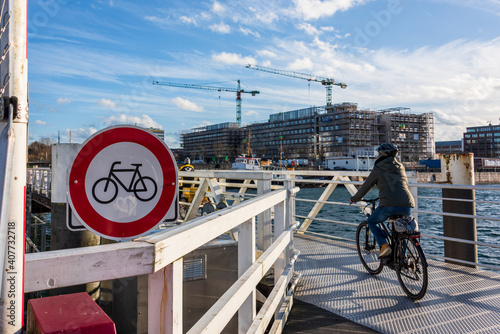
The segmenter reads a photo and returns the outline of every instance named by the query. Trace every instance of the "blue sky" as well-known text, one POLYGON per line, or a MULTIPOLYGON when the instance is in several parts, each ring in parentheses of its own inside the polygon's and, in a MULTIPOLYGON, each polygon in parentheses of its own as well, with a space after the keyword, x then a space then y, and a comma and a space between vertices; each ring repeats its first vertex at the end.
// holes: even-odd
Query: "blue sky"
POLYGON ((29 37, 30 141, 47 137, 57 142, 58 133, 62 141, 82 142, 93 133, 108 126, 119 124, 136 124, 165 130, 165 140, 171 148, 179 147, 179 134, 192 128, 236 120, 236 93, 169 87, 152 85, 153 80, 235 88, 239 79, 244 90, 260 90, 260 95, 242 94, 242 123, 266 121, 270 114, 325 104, 326 92, 321 84, 244 68, 247 63, 333 78, 348 85, 347 89, 333 88, 333 103, 354 102, 361 109, 375 110, 392 107, 409 107, 414 113, 435 112, 436 140, 459 140, 466 127, 500 123, 500 0, 444 0, 260 0, 250 1, 160 0, 138 1, 104 0, 73 1, 65 0, 29 1, 29 37))

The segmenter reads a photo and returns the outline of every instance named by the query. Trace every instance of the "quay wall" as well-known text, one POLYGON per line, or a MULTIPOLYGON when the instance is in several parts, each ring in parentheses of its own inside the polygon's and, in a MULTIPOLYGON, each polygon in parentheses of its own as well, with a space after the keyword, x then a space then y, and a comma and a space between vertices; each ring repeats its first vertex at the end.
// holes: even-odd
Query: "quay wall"
MULTIPOLYGON (((475 184, 493 184, 497 183, 500 184, 500 172, 475 172, 475 184)), ((441 176, 441 172, 418 172, 417 177, 418 183, 428 183, 433 181, 436 182, 440 182, 444 181, 441 176)))

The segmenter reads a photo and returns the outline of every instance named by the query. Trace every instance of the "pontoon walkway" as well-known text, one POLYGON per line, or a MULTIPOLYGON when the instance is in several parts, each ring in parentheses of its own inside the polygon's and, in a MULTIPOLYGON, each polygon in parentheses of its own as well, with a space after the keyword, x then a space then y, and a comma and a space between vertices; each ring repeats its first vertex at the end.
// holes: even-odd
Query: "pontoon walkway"
MULTIPOLYGON (((413 302, 405 295, 400 286, 395 272, 385 267, 380 275, 374 277, 367 273, 360 262, 355 245, 351 243, 304 235, 296 235, 294 240, 295 246, 301 253, 295 265, 295 270, 302 274, 300 281, 295 291, 294 298, 314 305, 339 315, 354 322, 383 333, 416 333, 500 333, 500 275, 491 271, 487 271, 449 264, 429 259, 429 287, 427 293, 421 301, 413 302)), ((329 333, 316 326, 311 326, 310 331, 301 331, 301 333, 329 333)), ((336 331, 332 328, 331 333, 344 332, 342 328, 336 331)), ((289 323, 297 322, 297 318, 290 318, 289 323)))

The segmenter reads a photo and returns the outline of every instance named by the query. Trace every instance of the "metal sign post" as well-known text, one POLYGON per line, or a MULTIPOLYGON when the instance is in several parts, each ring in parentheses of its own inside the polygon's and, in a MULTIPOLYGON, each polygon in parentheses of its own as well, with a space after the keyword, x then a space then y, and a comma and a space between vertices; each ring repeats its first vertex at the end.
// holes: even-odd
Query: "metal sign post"
POLYGON ((4 209, 8 210, 6 222, 2 220, 1 225, 6 224, 7 232, 6 239, 0 241, 0 245, 6 247, 4 263, 2 268, 3 276, 0 285, 0 305, 2 317, 0 321, 0 332, 7 334, 22 332, 23 316, 23 308, 25 221, 25 200, 28 126, 28 98, 27 75, 27 1, 17 0, 4 0, 1 7, 3 10, 0 21, 0 48, 3 52, 0 64, 0 93, 3 103, 2 114, 3 122, 0 123, 0 127, 5 128, 7 117, 12 117, 12 122, 10 127, 11 135, 16 138, 12 145, 12 157, 5 155, 11 165, 10 179, 3 184, 10 186, 9 198, 2 198, 2 217, 4 209), (7 115, 6 110, 12 111, 12 115, 7 115))

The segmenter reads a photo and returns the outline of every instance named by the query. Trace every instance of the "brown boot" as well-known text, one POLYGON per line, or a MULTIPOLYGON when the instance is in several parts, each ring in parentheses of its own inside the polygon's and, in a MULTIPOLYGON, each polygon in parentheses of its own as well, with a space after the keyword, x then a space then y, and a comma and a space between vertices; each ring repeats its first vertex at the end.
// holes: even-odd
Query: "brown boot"
POLYGON ((391 255, 392 250, 389 244, 387 243, 386 243, 381 246, 381 247, 379 255, 379 258, 382 258, 388 256, 390 253, 391 255))

